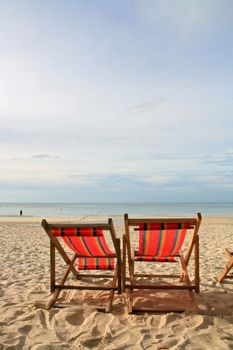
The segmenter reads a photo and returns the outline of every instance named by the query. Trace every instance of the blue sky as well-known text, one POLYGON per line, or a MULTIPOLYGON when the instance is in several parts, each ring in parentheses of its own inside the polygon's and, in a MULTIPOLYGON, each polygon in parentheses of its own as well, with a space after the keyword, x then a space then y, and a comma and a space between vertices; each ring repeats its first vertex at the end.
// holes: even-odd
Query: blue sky
POLYGON ((55 201, 80 202, 85 201, 108 202, 135 201, 139 202, 174 201, 233 201, 233 43, 233 2, 229 0, 169 0, 100 0, 52 1, 0 1, 0 152, 1 166, 0 179, 1 201, 55 201))

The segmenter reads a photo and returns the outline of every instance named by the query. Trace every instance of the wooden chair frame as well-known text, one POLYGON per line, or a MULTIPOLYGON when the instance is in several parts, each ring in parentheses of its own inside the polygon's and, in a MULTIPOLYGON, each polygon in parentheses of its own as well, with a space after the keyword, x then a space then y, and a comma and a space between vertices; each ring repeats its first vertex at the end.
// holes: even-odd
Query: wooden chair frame
POLYGON ((227 262, 224 268, 219 274, 219 275, 215 277, 215 280, 219 282, 220 284, 224 279, 229 278, 233 278, 233 274, 231 272, 231 274, 229 273, 233 266, 233 252, 230 252, 226 247, 225 251, 225 255, 227 259, 227 262))
POLYGON ((97 306, 97 310, 107 312, 111 311, 115 292, 116 291, 121 295, 121 262, 120 239, 116 237, 115 231, 112 219, 110 217, 107 223, 85 223, 71 224, 57 223, 53 224, 49 223, 44 219, 41 224, 48 235, 50 239, 50 290, 53 295, 46 308, 48 309, 55 305, 60 293, 64 289, 91 290, 104 290, 109 291, 109 296, 107 304, 105 308, 97 306), (58 237, 53 236, 52 231, 53 227, 66 228, 96 228, 109 231, 111 236, 114 248, 116 253, 112 255, 98 256, 93 257, 108 257, 115 258, 116 262, 113 274, 93 274, 81 273, 77 271, 74 265, 77 258, 84 257, 76 254, 70 259, 58 239, 58 237), (89 285, 82 286, 76 285, 66 285, 65 283, 71 271, 77 280, 81 280, 82 277, 89 278, 107 278, 111 279, 110 285, 101 285, 103 286, 89 285), (67 267, 62 277, 58 283, 56 283, 56 272, 55 257, 56 251, 58 252, 66 264, 67 267))
MULTIPOLYGON (((124 214, 125 232, 123 236, 123 258, 122 277, 123 291, 128 291, 129 299, 128 308, 130 313, 139 311, 142 312, 172 312, 170 311, 183 312, 188 308, 171 310, 169 309, 149 309, 135 307, 133 301, 133 291, 136 289, 141 289, 174 290, 188 290, 191 304, 191 309, 197 310, 198 309, 193 292, 199 293, 199 237, 198 232, 202 218, 199 212, 195 218, 128 218, 128 214, 124 214), (136 274, 134 271, 134 267, 135 263, 142 262, 136 260, 134 256, 134 252, 131 248, 130 237, 130 232, 129 228, 133 226, 135 231, 139 230, 138 226, 143 223, 188 223, 192 225, 193 230, 187 251, 184 257, 181 251, 176 257, 179 258, 181 266, 181 274, 136 274), (151 283, 149 284, 137 283, 136 278, 144 278, 144 277, 153 279, 154 278, 179 278, 181 283, 176 285, 172 284, 151 283), (193 251, 194 251, 194 283, 191 283, 187 268, 193 251), (126 261, 128 257, 129 278, 126 277, 126 261), (129 284, 126 283, 129 279, 129 284)), ((158 264, 155 261, 151 263, 158 264)))

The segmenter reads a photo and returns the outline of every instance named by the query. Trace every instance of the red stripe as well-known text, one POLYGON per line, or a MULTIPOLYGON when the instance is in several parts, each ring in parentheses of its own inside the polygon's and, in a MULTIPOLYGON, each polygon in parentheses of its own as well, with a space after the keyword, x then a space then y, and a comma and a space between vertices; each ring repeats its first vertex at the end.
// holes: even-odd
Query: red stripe
POLYGON ((95 256, 103 256, 103 257, 109 254, 113 255, 114 254, 115 254, 109 247, 106 242, 104 235, 100 237, 62 237, 65 242, 75 253, 79 255, 83 255, 88 257, 95 256))
POLYGON ((98 258, 98 263, 96 258, 79 258, 78 261, 78 269, 81 270, 113 270, 114 268, 114 259, 112 258, 98 258))
POLYGON ((190 228, 189 224, 182 225, 180 224, 167 224, 163 224, 165 229, 161 230, 162 224, 149 224, 147 225, 141 224, 139 228, 139 243, 138 254, 142 256, 164 257, 169 256, 177 255, 180 249, 183 244, 188 227, 190 228), (182 230, 177 228, 182 226, 182 230), (155 227, 158 228, 160 229, 155 229, 155 227))

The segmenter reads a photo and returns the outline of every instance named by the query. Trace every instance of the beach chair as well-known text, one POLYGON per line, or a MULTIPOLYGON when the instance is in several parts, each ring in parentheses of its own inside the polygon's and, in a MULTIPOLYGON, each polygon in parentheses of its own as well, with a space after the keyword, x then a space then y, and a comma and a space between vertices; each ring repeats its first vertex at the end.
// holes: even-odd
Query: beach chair
POLYGON ((48 235, 50 239, 50 289, 53 295, 47 306, 48 309, 55 305, 61 291, 65 289, 92 290, 100 290, 109 291, 108 301, 106 307, 97 307, 98 310, 108 312, 111 310, 115 291, 121 292, 121 263, 120 240, 116 236, 112 219, 108 219, 108 223, 81 223, 75 224, 53 223, 49 223, 44 219, 42 222, 42 226, 48 235), (60 254, 67 267, 60 281, 56 283, 55 258, 56 251, 60 254), (65 284, 65 283, 71 271, 77 280, 82 281, 83 279, 93 278, 102 283, 99 284, 80 284, 75 285, 65 284), (105 239, 105 235, 108 231, 110 234, 114 249, 114 253, 109 247, 105 239), (87 272, 82 274, 81 270, 112 270, 111 275, 106 271, 103 273, 95 271, 95 273, 87 272), (67 246, 69 251, 73 253, 72 259, 69 257, 60 241, 63 240, 67 246), (110 283, 107 285, 97 278, 110 279, 110 283), (76 260, 78 269, 75 266, 76 260))
POLYGON ((186 311, 187 307, 177 308, 176 305, 171 309, 166 305, 157 309, 158 304, 151 308, 138 306, 134 305, 134 290, 149 290, 153 293, 153 290, 165 292, 167 290, 184 290, 188 291, 188 299, 191 305, 190 309, 198 310, 193 291, 199 294, 199 239, 198 232, 202 217, 199 212, 195 218, 129 218, 128 214, 124 214, 125 232, 123 239, 123 291, 128 291, 128 303, 129 313, 140 311, 145 312, 153 311, 156 312, 169 312, 173 311, 180 312, 186 311), (164 264, 177 262, 180 261, 181 267, 180 273, 176 274, 144 274, 135 272, 135 265, 144 262, 154 264, 153 269, 157 269, 160 262, 164 268, 164 264), (191 282, 187 268, 191 258, 194 254, 194 281, 191 282), (138 236, 138 249, 132 250, 131 244, 132 231, 135 231, 138 236), (185 255, 183 255, 181 249, 187 239, 188 235, 191 237, 185 255), (179 283, 164 283, 164 278, 179 279, 179 283), (128 259, 129 278, 126 278, 126 259, 128 259))
POLYGON ((229 273, 233 266, 233 252, 231 252, 227 249, 225 249, 225 255, 227 259, 227 262, 224 268, 219 275, 215 277, 215 280, 221 283, 225 278, 233 278, 233 274, 231 273, 229 273))

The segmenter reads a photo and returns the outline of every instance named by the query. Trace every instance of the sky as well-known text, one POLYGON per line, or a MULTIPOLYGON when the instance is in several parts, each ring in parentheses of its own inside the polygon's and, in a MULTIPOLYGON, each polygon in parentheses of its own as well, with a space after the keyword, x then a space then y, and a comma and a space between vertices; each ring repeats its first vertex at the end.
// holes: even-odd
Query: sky
POLYGON ((2 0, 0 4, 0 183, 1 202, 184 202, 233 201, 233 2, 229 0, 90 0, 11 1, 2 0))

